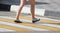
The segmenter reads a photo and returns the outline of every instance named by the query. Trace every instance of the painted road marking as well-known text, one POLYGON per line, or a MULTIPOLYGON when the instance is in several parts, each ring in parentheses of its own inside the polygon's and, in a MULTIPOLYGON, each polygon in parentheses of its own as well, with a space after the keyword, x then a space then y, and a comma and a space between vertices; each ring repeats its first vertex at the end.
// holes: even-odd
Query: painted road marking
MULTIPOLYGON (((58 28, 60 28, 60 25, 48 24, 42 24, 40 23, 42 25, 50 26, 58 28)), ((22 22, 24 20, 29 22, 29 20, 23 19, 22 18, 22 22)), ((31 24, 31 19, 30 22, 31 24)), ((12 19, 11 17, 10 19, 12 19)), ((37 23, 39 24, 39 22, 37 23)), ((24 17, 23 16, 23 18, 24 18, 24 17)))
POLYGON ((25 26, 20 24, 15 24, 11 23, 3 22, 0 21, 0 24, 9 25, 10 26, 19 27, 28 29, 36 31, 42 31, 40 30, 45 31, 47 30, 43 29, 42 29, 29 26, 25 26))
MULTIPOLYGON (((57 21, 56 19, 56 21, 52 19, 46 18, 39 18, 41 19, 40 22, 43 22, 55 24, 60 24, 60 21, 57 21)), ((30 20, 32 20, 31 17, 25 16, 20 16, 20 18, 30 20)))
POLYGON ((12 30, 21 31, 33 31, 25 28, 20 28, 16 27, 3 24, 0 24, 0 28, 4 28, 12 30))
MULTIPOLYGON (((56 28, 49 26, 45 26, 36 24, 24 22, 20 24, 22 24, 28 26, 26 25, 31 26, 41 28, 42 28, 55 31, 59 31, 60 29, 60 28, 56 28)), ((4 19, 4 17, 2 18, 1 19, 0 17, 1 21, 10 22, 11 23, 12 22, 13 23, 13 19, 15 18, 5 17, 8 18, 10 19, 4 19), (10 20, 11 18, 12 20, 10 20)))
POLYGON ((0 32, 11 32, 16 30, 11 30, 4 28, 0 28, 0 32))

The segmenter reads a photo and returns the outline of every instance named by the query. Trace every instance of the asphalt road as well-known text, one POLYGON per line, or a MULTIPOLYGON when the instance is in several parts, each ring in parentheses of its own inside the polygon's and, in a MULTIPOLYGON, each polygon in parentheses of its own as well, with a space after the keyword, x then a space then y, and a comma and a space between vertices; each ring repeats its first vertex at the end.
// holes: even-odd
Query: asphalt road
MULTIPOLYGON (((42 8, 43 10, 43 8, 49 11, 59 11, 60 13, 60 0, 35 0, 36 8, 42 8)), ((15 5, 19 5, 20 1, 21 0, 0 0, 0 3, 4 4, 15 5)), ((26 6, 28 7, 29 6, 29 2, 27 0, 26 6)))

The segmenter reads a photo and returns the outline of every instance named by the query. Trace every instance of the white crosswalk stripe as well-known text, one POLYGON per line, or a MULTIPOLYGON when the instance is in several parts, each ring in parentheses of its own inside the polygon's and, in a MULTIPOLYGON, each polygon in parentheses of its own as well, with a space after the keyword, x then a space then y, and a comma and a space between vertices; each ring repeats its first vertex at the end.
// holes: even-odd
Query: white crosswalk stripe
POLYGON ((4 28, 0 28, 0 32, 6 32, 8 31, 11 32, 16 30, 11 30, 4 28))

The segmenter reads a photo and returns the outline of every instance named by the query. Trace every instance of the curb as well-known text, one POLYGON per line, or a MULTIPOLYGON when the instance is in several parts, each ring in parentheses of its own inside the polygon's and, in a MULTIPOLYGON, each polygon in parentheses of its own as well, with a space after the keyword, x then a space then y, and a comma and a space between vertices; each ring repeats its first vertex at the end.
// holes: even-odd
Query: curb
MULTIPOLYGON (((35 15, 44 16, 45 12, 45 9, 39 9, 35 8, 35 15)), ((25 6, 22 10, 22 12, 20 13, 30 14, 30 8, 25 6)), ((18 7, 17 5, 11 5, 10 11, 16 12, 16 11, 18 7)))

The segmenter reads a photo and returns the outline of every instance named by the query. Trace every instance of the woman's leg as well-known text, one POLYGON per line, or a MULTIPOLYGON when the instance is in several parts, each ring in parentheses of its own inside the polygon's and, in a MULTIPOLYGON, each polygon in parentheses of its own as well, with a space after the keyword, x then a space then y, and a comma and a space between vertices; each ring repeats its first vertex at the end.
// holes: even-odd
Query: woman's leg
POLYGON ((20 3, 19 8, 17 10, 16 16, 16 20, 19 20, 19 16, 23 7, 25 4, 26 0, 21 0, 20 3))
POLYGON ((40 20, 40 19, 35 18, 35 0, 28 0, 30 1, 31 9, 30 8, 32 17, 32 22, 34 23, 40 20))
POLYGON ((23 23, 19 20, 19 16, 23 7, 25 4, 26 0, 21 0, 19 7, 17 10, 16 16, 16 20, 13 22, 19 23, 23 23))
POLYGON ((34 14, 35 12, 35 0, 29 0, 30 2, 31 7, 30 12, 31 10, 32 19, 36 18, 34 16, 36 15, 34 14))

